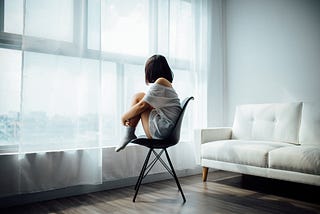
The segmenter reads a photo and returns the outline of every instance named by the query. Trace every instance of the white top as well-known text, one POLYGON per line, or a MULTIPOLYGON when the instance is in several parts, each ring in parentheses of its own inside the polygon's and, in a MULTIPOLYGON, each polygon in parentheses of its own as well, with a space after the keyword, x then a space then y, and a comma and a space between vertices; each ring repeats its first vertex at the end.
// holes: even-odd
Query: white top
POLYGON ((155 82, 150 88, 144 97, 143 100, 149 104, 154 108, 150 113, 149 118, 149 124, 151 137, 154 139, 162 139, 168 136, 172 130, 181 111, 180 100, 175 90, 171 87, 164 86, 155 82))

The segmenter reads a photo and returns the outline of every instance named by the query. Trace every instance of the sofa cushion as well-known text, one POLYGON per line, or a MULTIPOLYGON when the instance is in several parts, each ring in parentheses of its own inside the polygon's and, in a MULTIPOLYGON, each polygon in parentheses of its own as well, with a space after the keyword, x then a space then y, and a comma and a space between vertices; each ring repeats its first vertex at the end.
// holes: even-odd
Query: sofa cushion
POLYGON ((320 103, 315 103, 305 102, 304 104, 303 102, 302 114, 300 132, 299 140, 301 145, 316 145, 320 146, 320 103))
POLYGON ((232 138, 235 139, 254 140, 277 141, 292 143, 298 144, 298 139, 301 115, 302 102, 297 103, 289 103, 267 104, 255 104, 243 105, 237 106, 233 125, 233 129, 232 138))
POLYGON ((287 143, 279 142, 264 141, 260 141, 230 140, 220 140, 222 141, 217 141, 206 143, 201 146, 201 155, 203 159, 207 159, 221 161, 260 167, 268 167, 268 152, 271 150, 282 147, 286 147, 289 145, 295 146, 287 143))
POLYGON ((316 146, 291 146, 285 147, 280 148, 270 151, 269 156, 269 167, 271 168, 283 170, 300 172, 305 173, 311 174, 320 175, 320 147, 316 146))

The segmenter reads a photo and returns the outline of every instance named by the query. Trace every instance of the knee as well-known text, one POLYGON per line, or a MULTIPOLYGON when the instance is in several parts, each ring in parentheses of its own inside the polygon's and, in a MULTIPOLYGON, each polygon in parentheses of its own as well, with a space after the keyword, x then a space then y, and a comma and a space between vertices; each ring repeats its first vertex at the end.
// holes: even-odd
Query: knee
POLYGON ((133 103, 137 103, 141 100, 142 100, 145 95, 145 93, 143 92, 138 92, 140 93, 136 93, 133 97, 133 100, 132 98, 133 103))

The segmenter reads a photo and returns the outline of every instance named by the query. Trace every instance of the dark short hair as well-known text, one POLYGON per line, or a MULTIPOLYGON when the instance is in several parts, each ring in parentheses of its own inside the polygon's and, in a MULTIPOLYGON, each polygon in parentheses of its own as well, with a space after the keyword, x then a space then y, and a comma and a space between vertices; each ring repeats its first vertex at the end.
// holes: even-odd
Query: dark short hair
POLYGON ((161 55, 152 55, 147 61, 145 67, 145 80, 146 84, 153 83, 159 78, 161 77, 167 79, 171 84, 173 80, 173 74, 171 70, 165 57, 161 55))

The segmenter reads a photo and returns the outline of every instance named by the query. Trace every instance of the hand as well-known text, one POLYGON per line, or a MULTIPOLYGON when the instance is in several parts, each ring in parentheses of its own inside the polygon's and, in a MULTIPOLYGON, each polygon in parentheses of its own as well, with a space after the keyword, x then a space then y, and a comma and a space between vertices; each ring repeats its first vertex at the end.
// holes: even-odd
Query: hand
POLYGON ((129 126, 130 124, 130 119, 128 119, 122 118, 122 124, 125 126, 129 126))
POLYGON ((130 126, 130 120, 126 120, 124 124, 126 126, 130 126))

